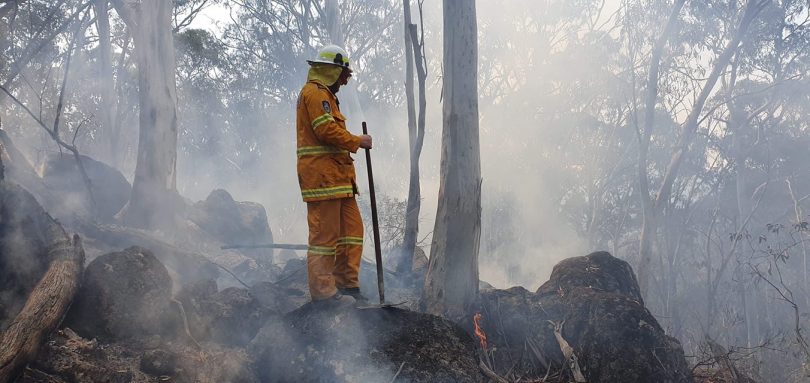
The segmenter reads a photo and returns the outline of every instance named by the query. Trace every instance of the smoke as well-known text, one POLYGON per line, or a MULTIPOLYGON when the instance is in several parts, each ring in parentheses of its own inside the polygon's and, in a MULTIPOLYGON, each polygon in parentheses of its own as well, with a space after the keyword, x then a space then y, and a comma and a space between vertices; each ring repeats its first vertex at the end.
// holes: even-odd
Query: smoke
MULTIPOLYGON (((483 184, 480 271, 482 279, 500 288, 517 284, 532 288, 542 283, 559 260, 594 250, 578 228, 580 222, 562 214, 563 203, 571 203, 570 188, 573 184, 571 162, 582 164, 582 178, 599 162, 606 160, 593 155, 593 148, 577 141, 583 131, 582 121, 561 118, 560 114, 576 96, 553 91, 561 82, 596 81, 589 73, 590 62, 583 52, 560 54, 567 39, 555 50, 548 32, 574 18, 578 6, 556 3, 542 7, 528 0, 505 4, 479 4, 479 91, 481 158, 483 184), (565 80, 557 77, 566 75, 583 77, 565 80)), ((225 187, 239 200, 252 200, 264 204, 277 242, 305 243, 307 236, 305 206, 298 191, 295 161, 294 97, 262 111, 243 106, 244 122, 257 126, 223 133, 209 161, 189 163, 181 156, 179 160, 178 184, 183 195, 199 200, 212 188, 225 187), (245 166, 230 154, 247 150, 261 152, 261 162, 245 166), (255 137, 233 137, 238 131, 256 133, 255 137)), ((360 123, 365 120, 374 139, 372 157, 377 193, 399 201, 407 199, 409 145, 404 102, 392 105, 370 97, 382 83, 378 79, 401 86, 404 82, 403 68, 396 62, 382 66, 372 62, 361 62, 352 80, 357 85, 362 111, 346 110, 349 130, 361 134, 360 123)), ((428 59, 426 138, 421 158, 422 201, 419 237, 430 243, 438 196, 442 122, 441 85, 441 69, 441 11, 439 2, 425 4, 426 48, 428 59)), ((364 154, 361 150, 354 157, 363 202, 367 203, 368 182, 364 154)), ((201 121, 194 110, 185 109, 181 119, 201 121)), ((616 5, 608 4, 598 21, 605 22, 616 5)), ((208 19, 223 20, 222 9, 213 8, 208 19)), ((303 69, 297 83, 290 88, 299 87, 305 82, 303 69)), ((389 49, 400 50, 402 42, 399 37, 389 49)), ((395 24, 389 33, 398 34, 402 24, 395 24)), ((367 258, 372 258, 371 246, 366 246, 367 258)), ((340 92, 338 98, 349 97, 348 92, 340 92)))

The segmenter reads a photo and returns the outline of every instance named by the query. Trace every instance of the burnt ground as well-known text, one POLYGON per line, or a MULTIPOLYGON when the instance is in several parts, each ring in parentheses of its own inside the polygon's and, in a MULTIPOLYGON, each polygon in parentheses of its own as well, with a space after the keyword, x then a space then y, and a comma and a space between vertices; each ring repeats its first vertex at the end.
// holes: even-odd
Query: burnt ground
POLYGON ((250 383, 259 382, 249 367, 249 359, 244 350, 224 347, 213 343, 203 343, 203 350, 186 342, 167 339, 156 335, 122 342, 105 343, 80 337, 69 328, 65 328, 49 336, 35 361, 31 363, 17 383, 108 382, 112 383, 169 382, 189 383, 240 382, 250 383))
MULTIPOLYGON (((577 358, 577 364, 588 382, 686 382, 692 380, 679 341, 667 336, 642 302, 632 268, 625 262, 603 252, 567 259, 556 266, 549 281, 534 293, 521 288, 482 291, 479 303, 460 323, 402 308, 373 309, 317 310, 308 302, 303 262, 292 259, 283 268, 236 252, 206 253, 220 244, 211 239, 233 228, 256 227, 249 241, 271 241, 268 227, 254 219, 263 215, 261 205, 229 203, 222 206, 235 211, 223 228, 198 217, 182 238, 197 244, 193 254, 157 235, 115 226, 81 225, 107 255, 100 255, 88 266, 81 295, 67 315, 83 337, 66 328, 50 335, 19 382, 141 382, 164 381, 191 382, 388 382, 392 380, 416 382, 482 382, 479 356, 507 381, 565 382, 573 380, 572 365, 562 353, 561 339, 568 343, 577 358), (218 270, 208 259, 227 262, 226 267, 249 265, 245 272, 236 272, 248 286, 237 286, 229 275, 217 279, 218 270), (488 334, 489 346, 485 354, 473 335, 472 315, 477 312, 483 314, 482 328, 488 334), (119 250, 133 242, 151 244, 144 249, 119 250), (199 264, 214 271, 201 276, 199 264), (98 299, 82 303, 83 297, 98 299), (231 285, 218 286, 226 279, 231 285), (144 310, 157 315, 141 315, 144 310)), ((0 243, 20 242, 37 249, 37 229, 24 213, 0 223, 0 243)), ((13 273, 16 283, 7 287, 9 279, 3 278, 0 306, 14 307, 37 278, 13 273)), ((393 275, 385 275, 393 296, 409 297, 409 307, 416 308, 416 294, 393 275)), ((373 272, 364 263, 364 293, 374 300, 373 272)), ((18 261, 19 252, 2 250, 0 265, 18 261)), ((33 253, 29 260, 35 273, 43 262, 33 253)), ((205 219, 221 216, 204 203, 196 208, 212 210, 205 219)), ((33 212, 45 216, 44 210, 32 199, 33 212)))
POLYGON ((272 323, 261 330, 248 348, 250 354, 255 356, 261 380, 273 382, 296 381, 350 382, 389 382, 399 372, 397 379, 410 382, 477 382, 480 378, 475 351, 475 343, 465 331, 453 323, 434 316, 396 308, 357 309, 350 308, 338 311, 316 309, 310 304, 284 316, 282 323, 272 323), (279 349, 287 350, 283 356, 276 354, 279 349))

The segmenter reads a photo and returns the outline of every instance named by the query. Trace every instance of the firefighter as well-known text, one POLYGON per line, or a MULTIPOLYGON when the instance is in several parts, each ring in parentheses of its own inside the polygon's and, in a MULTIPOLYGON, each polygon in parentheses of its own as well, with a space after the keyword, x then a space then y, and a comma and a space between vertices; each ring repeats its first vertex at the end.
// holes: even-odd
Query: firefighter
POLYGON ((349 153, 354 153, 360 148, 371 149, 373 139, 368 135, 354 135, 346 129, 346 117, 341 113, 336 95, 342 85, 346 85, 352 74, 347 53, 344 49, 330 44, 319 51, 316 58, 307 61, 310 66, 306 83, 301 90, 297 103, 297 169, 302 196, 307 205, 309 231, 307 261, 309 290, 314 303, 323 306, 344 306, 367 300, 359 292, 359 271, 363 245, 363 225, 355 196, 358 192, 353 161, 349 153))

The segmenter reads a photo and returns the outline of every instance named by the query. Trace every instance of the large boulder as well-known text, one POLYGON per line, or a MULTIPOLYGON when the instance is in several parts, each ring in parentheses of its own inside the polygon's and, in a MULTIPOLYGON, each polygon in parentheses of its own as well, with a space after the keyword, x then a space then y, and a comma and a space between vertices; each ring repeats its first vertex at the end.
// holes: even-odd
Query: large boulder
POLYGON ((59 241, 67 240, 67 236, 62 228, 39 204, 33 196, 20 186, 8 181, 0 180, 0 330, 4 330, 6 326, 18 313, 23 306, 30 293, 45 273, 51 260, 47 256, 49 248, 59 241))
POLYGON ((278 319, 268 321, 248 347, 248 351, 254 358, 257 372, 263 382, 389 382, 400 371, 396 381, 421 382, 477 382, 481 380, 476 355, 476 343, 466 332, 453 323, 435 316, 395 308, 379 309, 359 309, 349 308, 337 311, 318 309, 309 304, 278 319))
POLYGON ((268 224, 266 212, 262 205, 254 202, 237 202, 226 190, 216 189, 210 193, 206 200, 195 203, 189 211, 189 219, 214 239, 227 244, 264 244, 273 242, 272 234, 268 224))
POLYGON ((87 187, 73 155, 65 154, 54 154, 49 157, 45 163, 42 172, 43 182, 52 190, 60 190, 56 198, 49 198, 45 203, 52 212, 58 217, 69 217, 75 214, 87 216, 93 216, 103 221, 112 221, 114 215, 120 211, 128 201, 130 196, 131 186, 121 172, 110 166, 86 156, 80 155, 81 160, 90 181, 95 209, 93 209, 88 196, 87 187))
POLYGON ((123 251, 100 256, 91 262, 86 269, 82 286, 66 319, 66 324, 84 337, 108 339, 123 339, 161 333, 165 330, 171 320, 169 315, 172 284, 168 271, 150 251, 139 247, 131 247, 123 251))
MULTIPOLYGON (((605 252, 597 252, 587 256, 568 259, 555 266, 549 281, 540 287, 536 293, 517 287, 506 290, 489 290, 481 293, 482 330, 486 335, 495 370, 505 376, 509 370, 516 376, 541 378, 549 371, 563 371, 563 377, 574 380, 572 365, 562 352, 566 342, 572 348, 580 371, 588 382, 658 382, 662 383, 691 382, 691 377, 680 342, 666 334, 652 314, 644 307, 634 275, 629 265, 605 252)), ((469 328, 474 325, 470 317, 469 328)))

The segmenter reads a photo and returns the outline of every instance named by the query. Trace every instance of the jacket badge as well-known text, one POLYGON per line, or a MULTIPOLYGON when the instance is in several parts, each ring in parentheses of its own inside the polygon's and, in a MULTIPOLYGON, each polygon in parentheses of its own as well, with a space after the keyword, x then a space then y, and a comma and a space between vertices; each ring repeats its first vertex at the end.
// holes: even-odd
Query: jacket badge
POLYGON ((331 107, 328 101, 323 101, 322 104, 324 111, 328 113, 332 113, 331 107))

